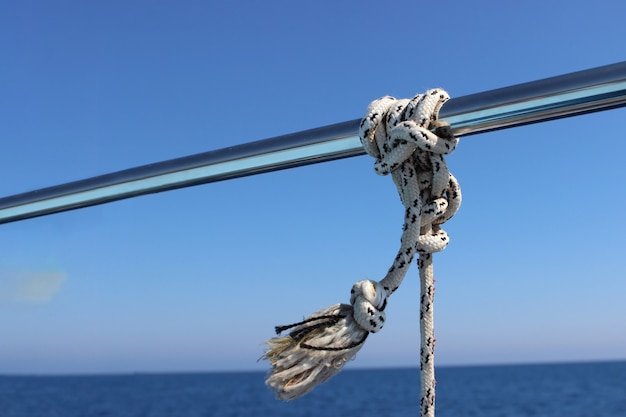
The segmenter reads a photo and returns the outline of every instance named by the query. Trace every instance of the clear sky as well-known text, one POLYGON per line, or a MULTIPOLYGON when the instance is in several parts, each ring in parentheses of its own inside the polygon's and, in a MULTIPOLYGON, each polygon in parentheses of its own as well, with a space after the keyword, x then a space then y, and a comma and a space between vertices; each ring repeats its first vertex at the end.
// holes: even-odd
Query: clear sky
MULTIPOLYGON (((0 11, 0 197, 127 168, 361 117, 370 101, 385 94, 407 98, 430 87, 444 87, 454 97, 626 60, 626 3, 619 1, 480 1, 396 2, 314 1, 25 1, 2 1, 0 11)), ((348 300, 352 283, 365 278, 382 279, 399 245, 403 212, 391 179, 374 174, 372 158, 365 156, 158 194, 0 226, 0 373, 24 374, 267 369, 268 363, 256 363, 275 325, 294 322, 320 308, 348 300)), ((623 217, 626 144, 623 109, 464 138, 448 164, 463 186, 464 202, 458 214, 447 225, 451 246, 435 257, 437 360, 439 365, 626 359, 626 222, 623 217)), ((385 329, 369 338, 351 367, 418 366, 418 269, 413 266, 401 288, 390 298, 385 329)))

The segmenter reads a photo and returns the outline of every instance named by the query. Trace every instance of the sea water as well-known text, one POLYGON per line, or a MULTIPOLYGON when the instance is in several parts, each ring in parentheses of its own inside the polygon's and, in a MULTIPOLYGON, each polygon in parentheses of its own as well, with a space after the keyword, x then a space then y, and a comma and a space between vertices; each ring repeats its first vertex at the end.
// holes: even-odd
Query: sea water
MULTIPOLYGON (((273 393, 264 386, 264 372, 102 375, 80 376, 0 376, 0 417, 102 417, 106 416, 135 417, 266 416, 270 417, 339 416, 355 416, 398 417, 419 416, 419 369, 345 370, 306 396, 287 403, 275 400, 273 393)), ((437 369, 436 416, 441 417, 505 417, 541 416, 546 417, 626 417, 626 362, 492 366, 442 367, 437 369)))

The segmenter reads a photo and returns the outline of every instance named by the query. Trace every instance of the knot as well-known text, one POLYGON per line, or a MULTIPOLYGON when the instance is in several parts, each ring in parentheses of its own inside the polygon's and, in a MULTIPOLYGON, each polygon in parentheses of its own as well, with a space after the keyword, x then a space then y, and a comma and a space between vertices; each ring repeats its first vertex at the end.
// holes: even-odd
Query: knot
POLYGON ((374 333, 382 329, 386 318, 384 311, 387 300, 387 293, 381 284, 375 281, 367 280, 363 280, 354 284, 351 290, 350 302, 353 308, 353 318, 363 329, 369 332, 374 333))
POLYGON ((390 96, 386 96, 372 102, 367 109, 366 115, 361 121, 359 134, 363 145, 368 154, 376 158, 375 171, 380 175, 386 175, 394 171, 405 161, 411 158, 417 150, 442 155, 450 153, 455 149, 459 140, 453 136, 449 125, 438 121, 438 114, 441 107, 450 98, 447 92, 441 89, 432 89, 423 94, 419 94, 411 99, 404 99, 398 100, 390 96))

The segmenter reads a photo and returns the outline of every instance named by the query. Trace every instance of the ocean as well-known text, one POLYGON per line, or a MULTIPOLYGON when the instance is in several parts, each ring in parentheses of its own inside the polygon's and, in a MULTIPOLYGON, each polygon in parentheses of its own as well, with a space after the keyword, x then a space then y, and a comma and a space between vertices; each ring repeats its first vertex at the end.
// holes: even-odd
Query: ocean
MULTIPOLYGON (((209 417, 261 416, 265 417, 346 416, 406 417, 419 415, 419 373, 417 369, 345 370, 306 396, 287 403, 277 401, 264 384, 264 372, 254 372, 66 376, 0 376, 0 417, 209 417)), ((589 363, 494 366, 441 367, 436 370, 437 378, 436 417, 526 417, 530 416, 553 417, 626 417, 626 361, 589 363)))

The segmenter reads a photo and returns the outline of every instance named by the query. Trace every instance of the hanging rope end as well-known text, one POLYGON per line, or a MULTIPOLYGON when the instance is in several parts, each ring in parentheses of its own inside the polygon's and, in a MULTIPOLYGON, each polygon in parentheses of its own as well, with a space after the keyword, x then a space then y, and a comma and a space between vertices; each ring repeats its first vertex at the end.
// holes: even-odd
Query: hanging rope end
POLYGON ((264 384, 275 392, 277 399, 287 401, 297 398, 309 392, 318 385, 325 382, 340 371, 348 361, 353 359, 367 337, 368 333, 357 324, 352 315, 352 305, 338 304, 317 312, 301 322, 286 326, 277 326, 281 331, 292 329, 288 336, 279 336, 266 341, 267 348, 261 359, 270 361, 271 367, 264 384))

